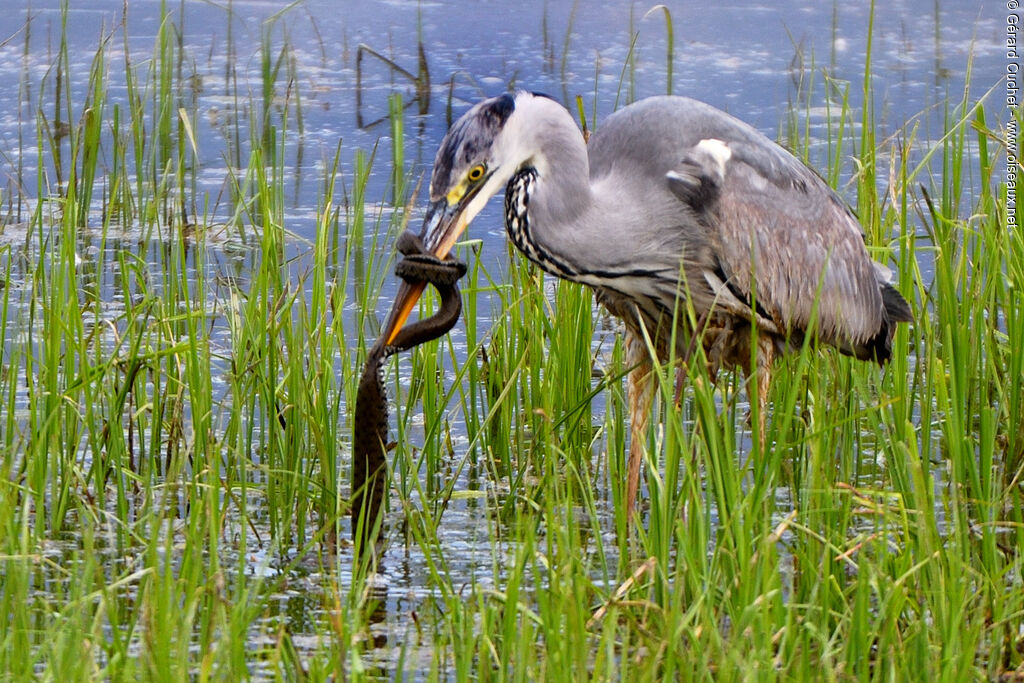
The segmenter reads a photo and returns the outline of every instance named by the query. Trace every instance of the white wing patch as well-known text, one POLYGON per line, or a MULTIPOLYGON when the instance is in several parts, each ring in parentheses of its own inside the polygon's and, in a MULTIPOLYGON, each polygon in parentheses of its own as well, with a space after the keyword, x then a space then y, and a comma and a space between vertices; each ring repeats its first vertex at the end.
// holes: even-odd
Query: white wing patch
POLYGON ((708 139, 703 139, 695 146, 695 150, 702 152, 714 162, 717 167, 717 171, 720 177, 725 177, 725 165, 731 158, 732 152, 727 144, 719 139, 710 138, 708 139))

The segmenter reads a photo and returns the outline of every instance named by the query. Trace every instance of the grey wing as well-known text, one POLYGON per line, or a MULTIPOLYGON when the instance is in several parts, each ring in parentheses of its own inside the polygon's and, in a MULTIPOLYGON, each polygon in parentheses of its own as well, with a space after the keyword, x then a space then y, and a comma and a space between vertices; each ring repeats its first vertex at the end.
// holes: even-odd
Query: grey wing
POLYGON ((700 269, 717 304, 749 317, 754 309, 763 325, 780 333, 815 327, 819 338, 859 357, 885 357, 893 321, 912 319, 905 301, 886 283, 885 269, 869 259, 860 226, 842 200, 825 182, 796 158, 749 125, 702 102, 677 96, 645 99, 614 114, 605 121, 588 143, 592 177, 646 178, 647 187, 666 186, 680 205, 677 235, 663 236, 665 247, 680 247, 693 266, 700 269))
POLYGON ((704 276, 722 304, 749 316, 752 308, 778 332, 805 331, 814 325, 819 338, 851 352, 873 340, 884 327, 885 319, 881 285, 881 269, 868 257, 859 224, 841 200, 820 178, 784 150, 767 141, 707 139, 687 151, 677 170, 666 174, 670 189, 699 215, 709 235, 717 262, 704 276))

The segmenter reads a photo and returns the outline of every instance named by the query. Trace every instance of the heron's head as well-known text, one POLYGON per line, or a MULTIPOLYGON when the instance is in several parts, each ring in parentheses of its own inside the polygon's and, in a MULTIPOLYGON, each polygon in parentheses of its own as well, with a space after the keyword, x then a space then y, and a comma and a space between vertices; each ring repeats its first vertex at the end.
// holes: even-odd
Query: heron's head
MULTIPOLYGON (((447 255, 459 237, 492 196, 501 190, 518 170, 534 162, 537 145, 530 129, 537 121, 538 115, 549 107, 563 108, 548 97, 523 91, 486 99, 472 107, 453 124, 444 138, 436 155, 430 183, 430 202, 420 234, 425 249, 442 259, 447 255)), ((404 324, 423 290, 422 286, 404 287, 400 289, 384 332, 385 340, 390 343, 404 324)))

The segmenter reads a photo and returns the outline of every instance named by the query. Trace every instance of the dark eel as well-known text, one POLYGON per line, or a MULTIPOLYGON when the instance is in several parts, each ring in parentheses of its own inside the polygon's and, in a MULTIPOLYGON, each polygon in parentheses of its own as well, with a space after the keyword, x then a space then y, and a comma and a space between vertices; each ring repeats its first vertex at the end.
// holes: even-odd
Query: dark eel
POLYGON ((357 391, 354 421, 352 483, 351 530, 357 553, 370 544, 378 527, 386 483, 386 460, 388 437, 388 404, 381 371, 384 360, 389 356, 442 336, 457 323, 462 307, 457 282, 466 272, 466 264, 450 258, 441 259, 425 251, 420 238, 405 231, 399 238, 397 248, 404 258, 396 264, 395 274, 409 282, 425 282, 436 288, 442 300, 439 309, 433 316, 404 326, 389 345, 382 334, 368 353, 357 391))

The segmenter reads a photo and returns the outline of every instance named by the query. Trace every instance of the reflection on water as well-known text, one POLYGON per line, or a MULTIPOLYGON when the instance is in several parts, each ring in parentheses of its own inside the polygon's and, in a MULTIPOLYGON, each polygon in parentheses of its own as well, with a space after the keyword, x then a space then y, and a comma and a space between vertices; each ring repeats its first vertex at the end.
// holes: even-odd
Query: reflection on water
MULTIPOLYGON (((290 179, 286 217, 292 235, 288 256, 303 262, 315 237, 324 176, 341 141, 341 175, 350 179, 357 150, 381 149, 366 191, 371 222, 390 213, 391 188, 391 165, 382 162, 391 143, 387 120, 390 97, 399 92, 407 109, 403 161, 414 178, 427 171, 449 120, 477 100, 516 86, 550 93, 570 104, 579 95, 592 124, 629 100, 666 91, 666 31, 660 13, 645 17, 645 6, 604 0, 579 5, 521 0, 513 18, 492 2, 367 2, 310 0, 285 14, 274 40, 287 40, 303 119, 283 147, 290 179), (640 32, 633 53, 629 52, 633 30, 640 32)), ((777 138, 785 128, 785 113, 794 103, 807 117, 812 163, 827 166, 827 107, 793 102, 798 85, 826 70, 859 109, 869 3, 780 3, 756 5, 685 2, 671 5, 675 26, 673 92, 708 101, 777 138)), ((997 3, 914 0, 876 7, 872 83, 881 141, 913 118, 921 127, 918 155, 941 130, 945 96, 962 92, 969 55, 974 57, 975 91, 991 88, 999 71, 997 3)), ((248 141, 237 136, 236 122, 246 127, 259 113, 237 106, 260 88, 258 49, 265 19, 280 7, 270 2, 234 2, 232 16, 213 3, 189 3, 181 8, 186 71, 194 86, 180 106, 196 111, 197 185, 184 213, 226 220, 235 208, 230 182, 245 158, 248 141), (229 22, 234 35, 234 54, 225 51, 229 22)), ((53 40, 61 22, 56 2, 35 2, 17 14, 31 33, 27 44, 10 19, 0 45, 0 245, 23 243, 41 156, 34 131, 36 107, 53 109, 53 92, 36 92, 55 60, 53 40)), ((411 667, 430 663, 429 636, 418 635, 417 615, 437 608, 427 582, 435 558, 424 557, 404 533, 404 511, 393 506, 387 524, 392 540, 371 593, 377 606, 369 617, 373 641, 381 650, 366 663, 388 676, 400 656, 411 667)), ((449 501, 440 535, 447 552, 452 585, 490 586, 502 580, 495 552, 512 552, 492 539, 501 533, 500 509, 509 487, 468 466, 458 489, 482 492, 449 501)), ((111 100, 124 99, 123 58, 149 56, 158 25, 160 2, 130 3, 122 35, 122 0, 101 0, 69 11, 71 100, 80 103, 99 37, 110 37, 111 100)), ((342 545, 336 566, 316 566, 313 559, 289 566, 285 591, 271 599, 257 639, 271 636, 283 621, 300 649, 317 647, 315 634, 329 631, 334 601, 348 580, 349 548, 342 545)), ((218 235, 216 228, 206 236, 217 255, 202 264, 216 278, 245 281, 258 258, 258 241, 218 235)), ((505 253, 500 202, 494 202, 473 224, 474 237, 484 240, 481 254, 490 272, 502 272, 505 253)), ((86 230, 81 253, 87 263, 92 249, 132 249, 159 268, 161 238, 126 224, 116 240, 94 246, 86 230)), ((279 556, 249 549, 243 561, 253 579, 273 579, 283 570, 279 556)), ((597 499, 598 527, 614 535, 609 492, 597 499)), ((111 272, 91 272, 86 281, 99 292, 114 289, 111 272)), ((53 541, 51 549, 58 564, 77 554, 77 544, 53 541)), ((267 539, 270 527, 253 512, 253 531, 267 539)), ((454 446, 465 448, 466 440, 453 416, 454 446)), ((593 557, 592 566, 615 566, 616 557, 593 557)), ((56 183, 66 179, 66 169, 45 168, 56 183)), ((125 305, 115 297, 105 304, 115 316, 125 305)), ((16 288, 23 274, 16 268, 7 288, 16 288)))

